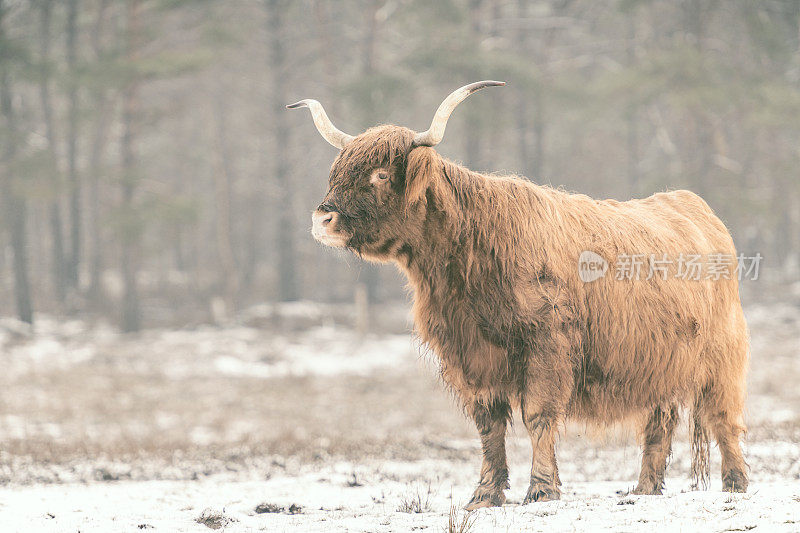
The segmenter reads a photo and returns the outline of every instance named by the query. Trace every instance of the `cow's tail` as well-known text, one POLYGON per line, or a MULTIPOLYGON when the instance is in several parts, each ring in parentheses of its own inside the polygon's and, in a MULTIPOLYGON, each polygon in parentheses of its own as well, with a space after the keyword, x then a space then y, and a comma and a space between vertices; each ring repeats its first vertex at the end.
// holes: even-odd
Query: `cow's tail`
POLYGON ((693 408, 692 419, 692 439, 691 443, 692 465, 692 469, 693 489, 707 489, 710 477, 709 438, 708 430, 704 425, 702 396, 699 396, 695 401, 693 408))

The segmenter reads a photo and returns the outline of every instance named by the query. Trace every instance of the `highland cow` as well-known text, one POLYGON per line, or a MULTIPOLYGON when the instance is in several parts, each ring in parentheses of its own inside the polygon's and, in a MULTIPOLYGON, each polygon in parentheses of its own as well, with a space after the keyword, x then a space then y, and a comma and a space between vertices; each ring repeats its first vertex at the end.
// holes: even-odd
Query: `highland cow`
POLYGON ((524 503, 559 499, 560 483, 555 452, 557 432, 567 419, 602 425, 626 419, 639 420, 643 445, 641 470, 635 494, 660 494, 680 407, 691 408, 694 478, 704 484, 708 476, 708 434, 714 434, 722 456, 722 478, 724 490, 742 492, 747 488, 747 470, 740 446, 748 351, 748 335, 734 274, 689 279, 679 276, 679 263, 641 277, 612 275, 611 271, 587 281, 579 275, 578 261, 585 252, 608 265, 625 256, 645 257, 644 271, 660 257, 702 256, 701 267, 708 267, 721 254, 735 257, 734 243, 727 229, 700 197, 682 189, 628 201, 598 200, 533 183, 518 177, 480 174, 443 158, 432 147, 441 141, 449 114, 470 93, 502 82, 483 81, 460 88, 442 102, 428 131, 419 133, 393 125, 376 126, 353 138, 334 127, 317 100, 304 100, 288 107, 309 107, 318 131, 340 151, 331 168, 327 195, 313 214, 313 236, 325 245, 346 248, 373 262, 395 262, 408 278, 414 294, 413 314, 418 335, 439 357, 443 381, 450 386, 478 427, 483 453, 479 484, 467 508, 503 505, 508 481, 504 436, 513 410, 518 410, 533 444, 531 477, 524 503))

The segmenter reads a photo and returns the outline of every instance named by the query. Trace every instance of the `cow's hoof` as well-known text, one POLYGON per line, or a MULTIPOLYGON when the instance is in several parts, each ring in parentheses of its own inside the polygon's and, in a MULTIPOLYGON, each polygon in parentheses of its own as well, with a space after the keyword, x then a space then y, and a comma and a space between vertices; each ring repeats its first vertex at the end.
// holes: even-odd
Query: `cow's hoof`
POLYGON ((640 484, 630 493, 636 495, 662 495, 662 488, 660 485, 644 484, 640 484))
POLYGON ((559 500, 561 495, 560 491, 549 486, 537 486, 531 485, 523 502, 523 505, 534 502, 542 502, 559 500))
POLYGON ((723 475, 723 490, 727 492, 744 493, 746 492, 748 485, 748 481, 747 477, 742 471, 732 470, 723 475))
POLYGON ((505 503, 505 496, 503 492, 499 491, 492 492, 480 486, 475 492, 471 500, 464 508, 466 511, 473 511, 481 508, 501 506, 505 503))

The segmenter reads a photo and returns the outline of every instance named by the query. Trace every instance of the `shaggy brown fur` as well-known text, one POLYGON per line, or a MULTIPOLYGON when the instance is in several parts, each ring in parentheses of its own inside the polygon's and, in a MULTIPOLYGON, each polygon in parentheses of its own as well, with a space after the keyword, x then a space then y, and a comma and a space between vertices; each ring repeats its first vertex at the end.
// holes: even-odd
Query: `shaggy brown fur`
POLYGON ((730 279, 693 281, 677 278, 674 264, 665 280, 658 274, 646 281, 647 262, 640 280, 616 280, 613 267, 621 254, 665 254, 674 260, 681 254, 736 254, 729 232, 702 199, 689 191, 675 191, 626 202, 594 199, 535 184, 515 177, 478 174, 445 159, 430 147, 413 147, 413 131, 395 126, 379 126, 360 135, 339 154, 331 170, 329 191, 319 211, 339 213, 334 231, 347 237, 346 246, 370 261, 394 261, 407 276, 414 293, 414 317, 419 336, 440 357, 442 378, 456 392, 477 424, 483 448, 482 478, 468 508, 503 504, 509 479, 505 455, 505 431, 512 409, 519 410, 533 444, 531 480, 525 503, 560 498, 560 483, 554 449, 558 429, 567 418, 604 424, 640 415, 644 449, 637 493, 659 495, 680 406, 693 406, 695 474, 703 482, 707 476, 707 430, 714 434, 722 455, 722 476, 725 490, 745 491, 748 482, 740 444, 749 338, 732 269, 730 279), (610 263, 608 274, 587 284, 578 277, 578 258, 583 250, 593 251, 610 263))

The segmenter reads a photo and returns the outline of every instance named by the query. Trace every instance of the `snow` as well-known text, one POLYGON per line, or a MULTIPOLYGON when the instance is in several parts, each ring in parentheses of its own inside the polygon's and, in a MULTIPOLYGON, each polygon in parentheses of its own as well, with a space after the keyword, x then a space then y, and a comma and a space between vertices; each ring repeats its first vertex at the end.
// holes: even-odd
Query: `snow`
MULTIPOLYGON (((209 530, 196 519, 220 516, 224 531, 303 531, 308 532, 445 530, 452 505, 457 507, 459 520, 467 514, 460 510, 467 495, 460 487, 451 485, 447 479, 428 485, 385 479, 377 484, 368 476, 353 487, 351 475, 342 472, 363 467, 338 465, 339 467, 292 476, 246 481, 220 481, 213 478, 190 482, 153 481, 74 485, 56 485, 0 489, 0 518, 4 531, 67 531, 96 532, 147 530, 176 532, 209 530), (421 514, 397 511, 403 502, 419 494, 428 507, 421 514), (263 502, 282 512, 257 514, 254 509, 263 502), (296 515, 288 511, 293 504, 301 508, 296 515)), ((752 530, 797 532, 800 527, 800 486, 783 482, 753 484, 750 494, 734 495, 713 490, 700 492, 669 491, 663 496, 636 496, 616 494, 627 485, 625 481, 571 483, 560 501, 522 505, 511 503, 499 508, 475 511, 473 531, 641 531, 656 528, 660 531, 743 531, 752 530)), ((422 475, 437 471, 435 465, 415 465, 422 475)), ((509 494, 518 500, 524 495, 521 485, 509 494)), ((683 481, 668 479, 668 485, 678 485, 683 481)))
POLYGON ((213 327, 209 326, 178 330, 152 329, 134 337, 118 334, 103 324, 92 326, 76 321, 60 324, 46 317, 37 322, 35 334, 15 334, 6 319, 5 328, 0 322, 0 360, 6 372, 15 375, 24 375, 43 365, 64 370, 102 357, 110 350, 114 350, 117 364, 130 366, 140 371, 150 366, 167 377, 177 378, 220 375, 271 378, 287 376, 354 374, 368 375, 377 369, 391 367, 418 358, 418 350, 411 335, 368 335, 363 338, 348 329, 334 326, 316 326, 300 332, 274 332, 246 326, 213 327))

